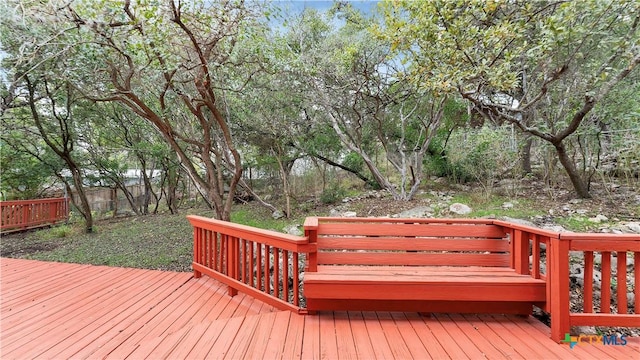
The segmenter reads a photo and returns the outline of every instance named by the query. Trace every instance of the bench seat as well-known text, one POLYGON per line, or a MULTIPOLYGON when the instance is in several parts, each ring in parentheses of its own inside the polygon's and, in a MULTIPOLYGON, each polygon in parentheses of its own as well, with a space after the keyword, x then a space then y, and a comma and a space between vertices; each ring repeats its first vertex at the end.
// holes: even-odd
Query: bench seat
POLYGON ((531 314, 533 304, 546 303, 546 283, 514 268, 513 248, 511 238, 503 228, 480 220, 471 220, 462 224, 429 219, 344 219, 324 218, 306 228, 312 242, 317 244, 317 252, 310 255, 310 265, 304 276, 304 293, 308 310, 312 312, 323 310, 355 310, 531 314))
POLYGON ((519 275, 512 269, 500 267, 393 267, 371 266, 318 266, 318 272, 306 273, 304 279, 308 310, 312 311, 323 310, 369 310, 476 313, 496 312, 505 313, 530 313, 532 304, 545 301, 545 281, 525 275, 519 275))

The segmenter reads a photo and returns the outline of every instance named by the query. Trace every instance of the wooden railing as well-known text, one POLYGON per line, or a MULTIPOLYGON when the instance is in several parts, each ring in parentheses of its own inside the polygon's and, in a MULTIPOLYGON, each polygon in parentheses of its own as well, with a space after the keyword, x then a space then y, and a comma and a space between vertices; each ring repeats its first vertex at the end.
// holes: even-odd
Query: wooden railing
POLYGON ((557 302, 551 305, 552 326, 552 338, 558 342, 568 332, 571 326, 607 326, 640 327, 640 235, 586 234, 561 233, 558 239, 551 239, 551 271, 553 277, 550 290, 557 302), (582 253, 584 256, 572 256, 574 261, 581 259, 584 267, 583 308, 582 313, 570 312, 569 292, 570 286, 569 276, 570 254, 582 253), (629 274, 633 274, 634 280, 630 287, 634 289, 634 314, 629 314, 627 297, 629 274), (597 252, 601 257, 601 279, 594 279, 594 256, 597 252), (633 260, 634 268, 633 272, 627 272, 627 259, 629 254, 633 260), (612 277, 612 255, 616 255, 616 276, 612 277), (615 308, 617 312, 612 312, 612 288, 615 292, 615 308), (594 286, 594 281, 600 281, 600 292, 594 286), (599 312, 594 313, 594 303, 600 308, 599 312), (554 316, 558 318, 558 322, 554 324, 553 320, 554 316))
MULTIPOLYGON (((509 240, 510 267, 518 273, 528 275, 546 282, 546 301, 535 304, 551 315, 551 338, 560 342, 573 326, 603 326, 640 327, 640 235, 560 233, 498 220, 442 219, 428 219, 431 223, 495 225, 501 226, 509 240), (570 268, 572 264, 584 267, 583 309, 571 309, 570 302, 572 288, 570 268), (601 291, 594 287, 593 278, 596 257, 601 258, 601 291), (634 312, 629 311, 627 304, 627 294, 630 290, 635 294, 634 312), (616 274, 612 277, 612 254, 616 259, 616 274), (633 259, 633 272, 627 271, 627 259, 633 259), (611 307, 613 298, 616 305, 613 312, 611 307), (594 306, 600 309, 594 312, 594 306)), ((316 271, 318 254, 316 246, 320 218, 310 217, 305 223, 305 237, 298 237, 195 216, 187 216, 194 227, 194 271, 197 278, 203 273, 216 278, 229 286, 229 294, 234 295, 237 290, 241 290, 281 309, 287 309, 301 313, 307 312, 300 305, 299 261, 301 254, 306 254, 309 271, 316 271)), ((354 219, 334 220, 348 226, 354 219)), ((409 223, 418 224, 427 220, 406 219, 409 223)), ((402 219, 394 219, 402 225, 402 219)))
POLYGON ((29 229, 38 227, 50 225, 69 220, 69 201, 65 198, 50 198, 48 199, 20 200, 12 201, 0 201, 0 208, 1 219, 0 228, 0 232, 4 233, 29 229))
POLYGON ((240 290, 277 308, 302 313, 306 312, 300 305, 301 294, 300 290, 299 265, 302 254, 315 252, 315 247, 308 242, 308 238, 280 233, 198 216, 189 215, 188 219, 194 228, 194 255, 193 268, 195 278, 205 274, 228 285, 228 292, 232 297, 240 290))
POLYGON ((551 336, 554 341, 561 341, 573 326, 640 327, 640 235, 625 234, 577 233, 558 233, 502 221, 494 221, 495 224, 504 226, 511 234, 514 251, 513 267, 518 273, 529 274, 533 277, 545 280, 547 289, 546 293, 547 301, 537 305, 551 315, 551 336), (582 311, 571 309, 571 265, 583 269, 584 285, 574 284, 583 295, 582 311), (635 299, 633 314, 629 311, 627 295, 629 288, 633 289, 635 299), (595 256, 601 257, 600 266, 601 279, 594 279, 595 256), (633 272, 627 271, 627 259, 632 259, 633 272), (616 263, 614 277, 612 270, 612 257, 615 253, 616 263), (600 289, 594 286, 594 281, 600 281, 600 289), (616 312, 612 311, 612 302, 614 298, 616 312), (594 313, 594 304, 600 309, 594 313), (616 293, 612 299, 612 289, 616 293))

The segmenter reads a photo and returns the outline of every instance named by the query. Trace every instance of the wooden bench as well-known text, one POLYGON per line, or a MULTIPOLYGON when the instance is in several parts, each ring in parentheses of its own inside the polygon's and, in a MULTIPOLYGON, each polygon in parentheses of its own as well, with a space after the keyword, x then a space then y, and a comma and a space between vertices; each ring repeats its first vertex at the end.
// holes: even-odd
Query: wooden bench
POLYGON ((514 248, 504 227, 492 224, 490 220, 403 219, 358 218, 309 218, 305 223, 305 231, 311 242, 316 244, 317 252, 309 254, 308 267, 304 277, 304 291, 308 310, 312 312, 320 310, 364 310, 438 312, 531 314, 533 303, 543 303, 545 299, 545 282, 525 274, 518 274, 514 268, 514 248))

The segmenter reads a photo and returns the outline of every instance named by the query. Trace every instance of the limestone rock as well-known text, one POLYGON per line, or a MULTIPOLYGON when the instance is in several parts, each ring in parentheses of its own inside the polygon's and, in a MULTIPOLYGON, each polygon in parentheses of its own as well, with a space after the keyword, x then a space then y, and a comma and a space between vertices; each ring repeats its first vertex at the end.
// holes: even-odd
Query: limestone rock
POLYGON ((466 215, 471 213, 472 209, 468 206, 464 204, 459 203, 455 203, 450 205, 449 210, 451 212, 460 215, 466 215))
POLYGON ((394 217, 403 218, 421 218, 428 217, 433 214, 434 210, 432 207, 428 206, 419 206, 408 210, 406 210, 394 216, 394 217))
POLYGON ((293 224, 291 225, 285 226, 282 231, 288 234, 297 236, 301 236, 303 235, 303 231, 301 230, 300 229, 298 225, 293 224))

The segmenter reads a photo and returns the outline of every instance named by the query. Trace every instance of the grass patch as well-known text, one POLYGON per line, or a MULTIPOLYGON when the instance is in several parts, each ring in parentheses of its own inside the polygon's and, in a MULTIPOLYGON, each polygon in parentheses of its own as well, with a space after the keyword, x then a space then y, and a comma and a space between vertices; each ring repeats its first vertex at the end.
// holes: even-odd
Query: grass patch
POLYGON ((274 219, 267 209, 248 205, 239 205, 234 207, 234 210, 231 215, 231 221, 240 224, 268 230, 273 230, 281 232, 283 228, 290 224, 295 223, 299 224, 303 222, 301 219, 274 219))
POLYGON ((603 224, 596 223, 589 221, 587 217, 577 216, 573 216, 571 217, 558 217, 554 219, 555 222, 563 227, 568 230, 576 232, 589 232, 590 230, 594 230, 603 224))
POLYGON ((520 218, 524 219, 531 218, 537 215, 545 214, 545 209, 532 200, 526 199, 513 199, 506 197, 494 195, 488 197, 482 194, 472 194, 456 194, 449 203, 461 203, 469 205, 473 210, 470 215, 473 217, 482 217, 493 216, 500 217, 504 216, 514 218, 520 218), (510 203, 514 206, 509 208, 502 207, 506 203, 510 203))

